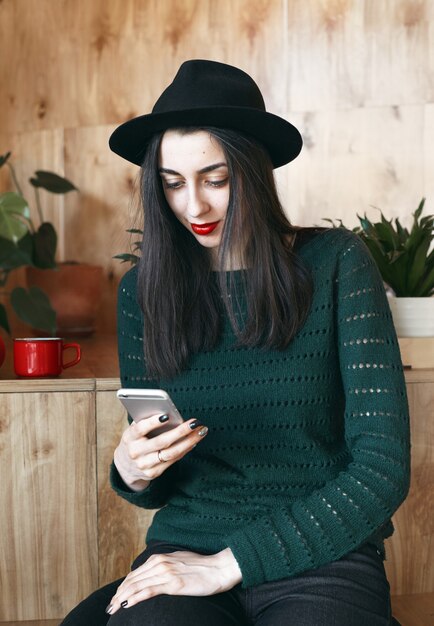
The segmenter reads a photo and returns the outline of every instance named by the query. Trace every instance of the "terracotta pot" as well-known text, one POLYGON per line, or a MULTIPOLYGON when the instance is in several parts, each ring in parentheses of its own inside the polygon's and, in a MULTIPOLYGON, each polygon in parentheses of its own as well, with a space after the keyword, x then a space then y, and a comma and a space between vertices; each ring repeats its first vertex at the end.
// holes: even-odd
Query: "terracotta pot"
POLYGON ((94 265, 69 263, 60 263, 57 269, 41 269, 30 267, 26 268, 27 287, 36 286, 43 290, 49 297, 51 304, 57 315, 57 324, 56 335, 61 336, 89 336, 95 331, 95 323, 101 299, 102 289, 103 267, 94 265))

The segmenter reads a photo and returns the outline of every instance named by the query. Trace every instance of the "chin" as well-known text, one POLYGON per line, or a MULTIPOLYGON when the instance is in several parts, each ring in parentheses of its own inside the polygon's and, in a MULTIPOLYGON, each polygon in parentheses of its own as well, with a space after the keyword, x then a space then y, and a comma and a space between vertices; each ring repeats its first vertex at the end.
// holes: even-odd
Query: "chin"
POLYGON ((221 237, 221 233, 214 233, 207 235, 200 235, 191 230, 190 231, 191 233, 196 240, 204 247, 211 248, 218 247, 220 243, 221 237))
POLYGON ((204 237, 197 237, 196 235, 196 240, 204 247, 210 249, 218 249, 220 243, 219 239, 212 241, 211 241, 208 236, 208 240, 204 237))

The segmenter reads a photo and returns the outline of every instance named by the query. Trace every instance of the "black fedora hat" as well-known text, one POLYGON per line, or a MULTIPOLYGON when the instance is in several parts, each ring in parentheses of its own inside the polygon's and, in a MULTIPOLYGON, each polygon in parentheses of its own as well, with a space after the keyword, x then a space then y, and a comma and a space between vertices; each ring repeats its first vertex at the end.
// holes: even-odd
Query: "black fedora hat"
POLYGON ((237 130, 254 138, 262 144, 268 152, 275 168, 284 165, 297 157, 302 147, 302 139, 300 133, 292 124, 280 117, 266 111, 264 101, 258 86, 248 74, 238 68, 222 63, 206 60, 188 60, 181 65, 173 81, 163 92, 152 109, 152 113, 133 118, 119 126, 112 134, 109 141, 111 150, 134 164, 141 165, 147 145, 152 135, 170 128, 194 126, 212 126, 237 130))

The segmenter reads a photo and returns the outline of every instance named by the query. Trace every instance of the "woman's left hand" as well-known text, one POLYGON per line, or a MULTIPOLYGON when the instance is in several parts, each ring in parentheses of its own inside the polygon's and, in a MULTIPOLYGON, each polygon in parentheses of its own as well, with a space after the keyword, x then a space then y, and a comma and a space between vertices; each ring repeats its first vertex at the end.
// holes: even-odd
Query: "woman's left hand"
POLYGON ((215 555, 202 555, 188 551, 179 551, 168 554, 155 554, 150 556, 145 563, 129 573, 121 584, 106 611, 112 616, 119 608, 126 608, 160 594, 195 596, 205 596, 212 595, 226 591, 232 588, 242 580, 241 570, 229 547, 215 555))

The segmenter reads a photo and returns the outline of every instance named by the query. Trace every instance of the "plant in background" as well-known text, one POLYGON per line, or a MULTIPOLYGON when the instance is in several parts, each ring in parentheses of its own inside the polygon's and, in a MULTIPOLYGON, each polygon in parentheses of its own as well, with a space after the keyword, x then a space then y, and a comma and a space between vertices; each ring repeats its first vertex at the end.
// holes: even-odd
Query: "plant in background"
MULTIPOLYGON (((420 219, 425 203, 424 197, 413 215, 413 224, 410 232, 400 224, 399 220, 395 217, 395 228, 392 222, 385 219, 380 209, 381 221, 373 223, 366 217, 357 216, 362 226, 351 230, 360 236, 369 249, 378 267, 384 281, 394 292, 396 297, 429 297, 434 295, 434 250, 429 251, 434 238, 434 215, 427 215, 420 219)), ((333 220, 322 218, 330 223, 335 227, 333 220)), ((338 220, 343 228, 342 221, 338 220)))
MULTIPOLYGON (((133 253, 124 253, 113 256, 113 258, 120 259, 122 263, 129 262, 133 265, 137 264, 140 258, 136 253, 140 249, 142 244, 141 240, 134 241, 132 244, 133 253)), ((143 235, 143 231, 139 229, 127 229, 126 232, 133 234, 143 235)))
MULTIPOLYGON (((53 225, 44 219, 40 193, 40 188, 56 194, 63 194, 77 189, 70 181, 52 172, 37 170, 29 180, 34 189, 36 210, 41 224, 36 228, 29 205, 23 194, 13 166, 9 161, 11 152, 0 157, 0 167, 5 165, 9 168, 16 191, 0 193, 0 288, 5 288, 10 273, 20 267, 31 266, 43 269, 56 268, 57 234, 53 225)), ((56 326, 56 315, 45 293, 37 287, 32 287, 28 290, 18 287, 9 292, 4 289, 3 294, 10 298, 11 305, 18 318, 31 326, 54 333, 56 326)), ((11 333, 5 306, 0 303, 0 327, 11 333)))

